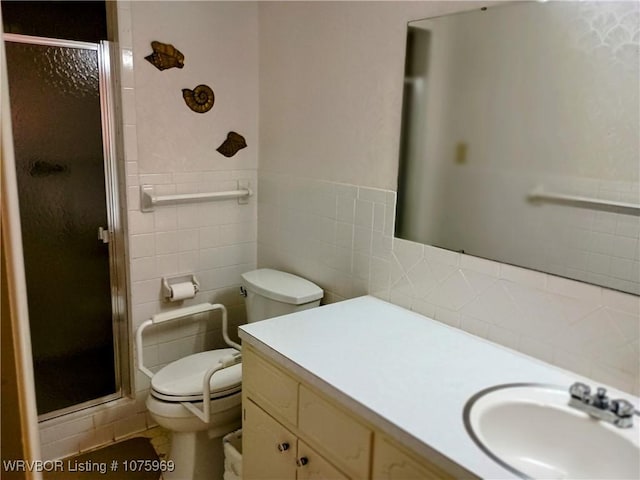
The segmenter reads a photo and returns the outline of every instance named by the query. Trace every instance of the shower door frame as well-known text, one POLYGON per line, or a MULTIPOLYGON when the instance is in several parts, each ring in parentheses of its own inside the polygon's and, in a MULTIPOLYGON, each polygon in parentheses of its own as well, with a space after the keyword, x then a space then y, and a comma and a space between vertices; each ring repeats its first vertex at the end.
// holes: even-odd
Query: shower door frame
POLYGON ((99 87, 104 170, 107 225, 106 236, 99 237, 96 230, 96 241, 107 240, 108 246, 114 356, 115 386, 114 393, 50 412, 38 416, 38 421, 42 422, 101 404, 119 399, 131 392, 131 376, 129 354, 127 274, 125 228, 121 206, 125 204, 120 187, 119 178, 124 178, 123 168, 117 159, 122 157, 122 143, 116 121, 115 63, 110 60, 117 57, 117 48, 112 42, 104 41, 96 43, 4 33, 2 41, 7 42, 89 50, 97 51, 98 61, 99 87))

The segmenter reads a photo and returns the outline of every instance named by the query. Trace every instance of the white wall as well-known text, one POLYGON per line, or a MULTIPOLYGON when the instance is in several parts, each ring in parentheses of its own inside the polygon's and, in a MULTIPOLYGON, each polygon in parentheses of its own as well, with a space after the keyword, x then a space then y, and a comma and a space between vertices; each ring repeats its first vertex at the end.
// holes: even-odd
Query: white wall
MULTIPOLYGON (((123 127, 124 131, 131 291, 131 337, 142 322, 160 311, 201 302, 224 303, 229 309, 230 331, 245 320, 243 300, 239 293, 240 273, 256 267, 257 203, 254 197, 247 206, 230 201, 178 206, 157 207, 154 213, 141 213, 140 208, 139 184, 153 184, 158 194, 187 193, 235 189, 237 180, 248 179, 255 189, 257 182, 258 135, 258 25, 257 6, 254 2, 118 2, 118 13, 123 127), (160 294, 161 277, 194 272, 200 281, 202 290, 194 299, 175 304, 165 303, 160 294), (185 55, 185 68, 159 71, 143 58, 152 52, 150 43, 154 40, 172 44, 185 55), (200 84, 210 85, 216 97, 213 109, 203 115, 188 110, 182 98, 182 87, 191 89, 200 84), (248 146, 230 159, 215 150, 232 129, 245 136, 248 146)), ((135 396, 40 424, 44 458, 55 458, 79 452, 147 428, 153 424, 144 404, 148 391, 149 381, 132 365, 135 396)), ((145 363, 153 369, 188 354, 219 343, 219 315, 212 315, 209 322, 195 322, 184 328, 170 326, 145 337, 145 363)))
POLYGON ((433 2, 428 5, 417 2, 260 2, 260 143, 261 147, 260 170, 306 176, 313 178, 392 189, 396 188, 401 103, 406 25, 408 20, 463 9, 468 2, 433 2))
POLYGON ((637 394, 640 390, 638 375, 640 301, 637 296, 392 238, 393 229, 406 22, 465 8, 461 3, 419 2, 320 2, 311 4, 265 3, 260 5, 260 180, 258 254, 259 265, 286 269, 315 281, 328 292, 325 301, 331 302, 368 292, 514 349, 637 394))

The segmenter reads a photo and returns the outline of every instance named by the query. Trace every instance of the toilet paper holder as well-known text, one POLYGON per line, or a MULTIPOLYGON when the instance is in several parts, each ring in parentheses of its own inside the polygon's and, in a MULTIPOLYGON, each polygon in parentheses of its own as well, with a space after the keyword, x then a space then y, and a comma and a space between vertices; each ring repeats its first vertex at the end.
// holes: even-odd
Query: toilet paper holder
POLYGON ((200 285, 195 275, 192 274, 182 275, 170 277, 162 277, 162 295, 165 300, 169 301, 173 301, 173 291, 172 286, 177 284, 190 283, 193 285, 194 295, 198 293, 200 289, 200 285))

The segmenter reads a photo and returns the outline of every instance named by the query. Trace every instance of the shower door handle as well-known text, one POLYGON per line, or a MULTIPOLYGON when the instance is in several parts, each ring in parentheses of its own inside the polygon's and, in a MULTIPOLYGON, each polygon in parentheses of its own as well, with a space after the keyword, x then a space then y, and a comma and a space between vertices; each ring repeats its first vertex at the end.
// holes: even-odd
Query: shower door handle
POLYGON ((99 227, 98 230, 98 240, 102 240, 101 241, 106 244, 109 243, 110 239, 110 234, 107 228, 99 227))

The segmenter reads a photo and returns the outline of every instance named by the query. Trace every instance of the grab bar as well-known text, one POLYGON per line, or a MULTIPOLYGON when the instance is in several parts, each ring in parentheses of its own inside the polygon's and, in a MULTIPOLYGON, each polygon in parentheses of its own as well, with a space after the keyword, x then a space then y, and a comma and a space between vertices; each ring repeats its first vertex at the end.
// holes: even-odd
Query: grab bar
POLYGON ((241 354, 239 351, 238 353, 225 356, 220 360, 218 364, 209 369, 205 374, 203 378, 203 406, 202 411, 190 402, 180 402, 181 404, 205 423, 210 423, 210 411, 211 405, 210 394, 210 381, 214 373, 237 364, 241 362, 241 354))
POLYGON ((622 202, 606 200, 583 196, 571 195, 545 191, 543 186, 536 186, 526 197, 532 201, 547 201, 553 203, 569 204, 620 213, 624 213, 637 216, 640 216, 640 204, 636 204, 628 202, 622 202))
POLYGON ((222 333, 225 343, 239 351, 223 358, 206 372, 203 379, 203 409, 201 410, 188 402, 181 402, 182 405, 201 419, 204 423, 209 423, 210 419, 210 382, 211 378, 216 372, 234 365, 241 362, 241 346, 230 339, 228 334, 227 311, 223 304, 216 304, 204 303, 196 305, 182 308, 160 313, 152 316, 152 318, 145 321, 137 328, 135 337, 137 353, 137 368, 151 379, 155 374, 144 366, 144 360, 142 340, 142 333, 147 327, 215 310, 220 310, 222 313, 222 333))
POLYGON ((156 206, 173 205, 188 203, 209 201, 233 199, 237 198, 239 204, 247 204, 249 197, 253 195, 253 191, 249 187, 248 182, 238 181, 238 189, 229 191, 200 193, 186 194, 154 195, 154 185, 144 185, 140 186, 141 203, 141 212, 153 212, 156 206))

